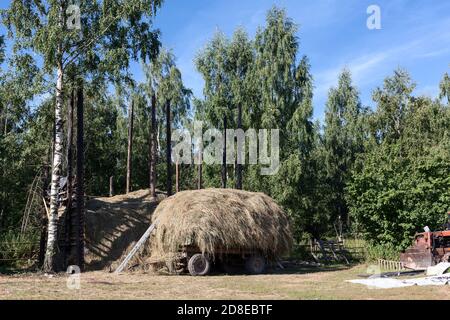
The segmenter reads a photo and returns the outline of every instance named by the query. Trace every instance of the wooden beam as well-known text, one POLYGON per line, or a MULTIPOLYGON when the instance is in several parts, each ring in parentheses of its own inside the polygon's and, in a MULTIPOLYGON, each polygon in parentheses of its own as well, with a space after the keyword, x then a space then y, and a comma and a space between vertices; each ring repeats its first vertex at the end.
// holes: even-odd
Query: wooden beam
POLYGON ((127 256, 125 258, 119 266, 114 273, 117 274, 121 273, 127 265, 128 263, 140 248, 146 241, 156 227, 157 223, 157 221, 155 221, 146 231, 127 256))

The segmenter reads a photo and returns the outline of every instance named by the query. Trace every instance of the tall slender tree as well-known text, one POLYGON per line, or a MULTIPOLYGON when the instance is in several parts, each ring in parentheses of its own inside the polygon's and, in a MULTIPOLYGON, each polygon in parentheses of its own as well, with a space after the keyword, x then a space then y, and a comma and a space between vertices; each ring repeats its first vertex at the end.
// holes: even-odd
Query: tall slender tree
POLYGON ((72 88, 68 107, 67 138, 67 157, 66 155, 67 163, 67 203, 65 215, 65 243, 64 250, 65 254, 64 261, 65 266, 69 265, 68 264, 68 252, 70 247, 71 241, 70 235, 71 235, 72 202, 73 190, 73 135, 74 131, 73 128, 75 101, 75 90, 76 89, 72 88))
POLYGON ((171 143, 171 133, 172 127, 180 127, 187 112, 190 106, 190 99, 192 92, 184 86, 180 70, 176 67, 175 58, 172 52, 165 49, 162 49, 157 58, 151 61, 151 63, 145 66, 146 82, 145 86, 148 99, 153 99, 153 96, 156 96, 155 105, 163 106, 158 110, 160 118, 165 117, 166 127, 165 133, 166 137, 166 167, 167 171, 166 184, 166 189, 169 196, 172 192, 172 166, 171 143))
POLYGON ((349 180, 350 174, 358 154, 362 153, 364 140, 363 137, 364 132, 362 125, 364 111, 361 105, 357 88, 352 84, 351 73, 345 69, 340 74, 337 87, 330 89, 326 106, 324 131, 323 138, 323 148, 324 162, 326 174, 326 184, 328 188, 327 198, 329 202, 327 209, 332 223, 337 219, 347 224, 348 212, 348 208, 344 196, 344 190, 349 180))
POLYGON ((204 94, 205 97, 206 111, 205 115, 211 124, 223 129, 223 151, 221 173, 221 184, 222 188, 226 188, 227 182, 227 170, 226 129, 233 125, 232 116, 232 107, 230 79, 228 69, 228 57, 227 50, 229 43, 223 33, 217 32, 204 49, 197 55, 195 62, 197 69, 202 75, 205 81, 204 94))
POLYGON ((166 188, 167 196, 171 196, 172 194, 172 157, 171 150, 172 152, 171 141, 171 114, 170 101, 171 100, 167 99, 166 104, 166 111, 165 109, 166 115, 166 157, 167 175, 166 188))
POLYGON ((129 193, 131 191, 132 165, 133 142, 134 112, 134 103, 133 98, 131 98, 131 102, 129 103, 128 116, 128 120, 129 125, 128 128, 128 139, 127 160, 126 185, 126 193, 129 193))
POLYGON ((157 197, 156 196, 156 174, 157 152, 157 142, 156 138, 157 134, 156 115, 156 98, 155 94, 151 94, 151 116, 150 114, 151 121, 150 130, 149 145, 149 149, 150 169, 149 167, 150 177, 149 181, 150 187, 150 193, 153 198, 157 197))
MULTIPOLYGON (((237 129, 243 129, 243 112, 245 109, 246 113, 252 109, 251 88, 252 84, 250 80, 250 73, 254 59, 254 51, 252 42, 250 41, 246 32, 242 29, 237 29, 233 35, 232 41, 229 44, 227 50, 227 60, 226 69, 230 82, 232 98, 231 102, 234 107, 236 118, 235 122, 237 129)), ((246 159, 240 159, 240 154, 239 149, 236 155, 235 172, 235 189, 242 189, 242 167, 241 163, 246 159)))
POLYGON ((77 201, 76 210, 76 215, 74 221, 74 225, 72 229, 75 233, 75 238, 76 242, 75 249, 76 262, 80 269, 84 270, 84 254, 85 212, 85 200, 84 195, 85 191, 84 184, 84 175, 85 177, 84 164, 85 160, 84 155, 85 150, 84 145, 84 91, 83 82, 79 82, 77 90, 77 156, 76 161, 77 165, 76 196, 77 201))
MULTIPOLYGON (((257 79, 260 91, 261 105, 262 110, 261 123, 262 127, 270 129, 275 128, 285 129, 297 106, 294 102, 295 61, 298 49, 298 40, 296 34, 298 27, 290 18, 288 18, 285 11, 274 6, 267 14, 266 21, 266 25, 263 29, 259 29, 255 38, 257 79)), ((288 141, 282 136, 288 133, 282 130, 282 134, 281 141, 288 141)))

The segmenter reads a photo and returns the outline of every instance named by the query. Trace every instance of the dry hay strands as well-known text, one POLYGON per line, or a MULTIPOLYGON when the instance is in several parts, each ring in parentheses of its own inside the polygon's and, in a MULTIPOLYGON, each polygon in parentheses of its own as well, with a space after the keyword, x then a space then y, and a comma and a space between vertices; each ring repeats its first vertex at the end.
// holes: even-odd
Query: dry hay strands
POLYGON ((269 258, 274 258, 289 253, 292 246, 292 233, 289 218, 285 212, 268 196, 264 194, 232 189, 204 189, 204 190, 182 191, 161 202, 153 214, 152 221, 158 220, 158 226, 149 243, 151 255, 160 257, 172 253, 178 252, 180 248, 187 245, 197 247, 200 252, 213 256, 218 248, 243 251, 257 251, 269 258))

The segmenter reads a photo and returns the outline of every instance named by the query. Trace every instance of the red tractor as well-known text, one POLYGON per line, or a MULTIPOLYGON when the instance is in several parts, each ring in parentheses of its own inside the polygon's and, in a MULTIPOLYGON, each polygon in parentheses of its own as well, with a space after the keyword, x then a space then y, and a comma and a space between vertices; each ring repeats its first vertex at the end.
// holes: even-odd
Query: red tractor
POLYGON ((426 269, 441 262, 450 262, 450 210, 447 214, 449 219, 446 225, 446 230, 433 232, 426 230, 426 232, 416 234, 414 240, 413 245, 400 255, 400 260, 405 268, 417 270, 422 270, 426 269))

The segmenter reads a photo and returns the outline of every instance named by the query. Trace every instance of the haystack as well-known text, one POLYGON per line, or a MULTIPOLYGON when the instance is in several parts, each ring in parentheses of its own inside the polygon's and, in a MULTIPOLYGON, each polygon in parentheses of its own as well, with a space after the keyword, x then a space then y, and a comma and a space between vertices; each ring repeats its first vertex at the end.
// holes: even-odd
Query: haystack
POLYGON ((228 249, 247 251, 256 250, 270 259, 284 255, 290 251, 292 244, 292 236, 289 218, 283 210, 268 196, 264 194, 230 189, 207 189, 203 190, 184 191, 162 201, 153 214, 152 221, 158 220, 158 225, 149 242, 150 259, 158 257, 167 257, 175 253, 184 245, 197 246, 200 252, 213 256, 219 247, 222 251, 228 249))

